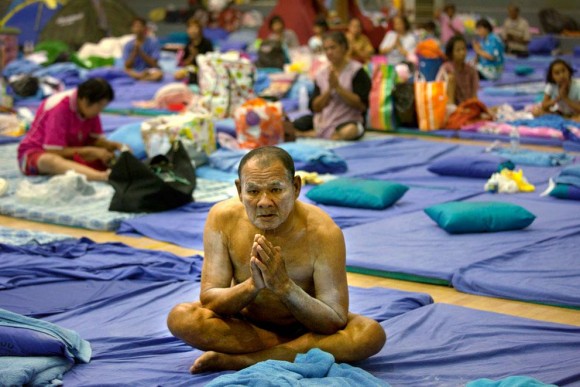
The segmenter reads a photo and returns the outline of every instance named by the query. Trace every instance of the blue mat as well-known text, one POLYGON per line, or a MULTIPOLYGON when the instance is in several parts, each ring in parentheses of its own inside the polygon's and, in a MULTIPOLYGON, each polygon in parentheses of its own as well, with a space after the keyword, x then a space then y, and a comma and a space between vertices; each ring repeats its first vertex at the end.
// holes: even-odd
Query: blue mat
MULTIPOLYGON (((504 142, 509 143, 510 137, 506 135, 495 134, 489 133, 481 133, 469 131, 464 131, 460 130, 462 131, 458 131, 458 138, 463 139, 475 140, 484 141, 489 141, 491 142, 497 140, 504 142)), ((549 146, 553 146, 558 147, 563 145, 563 141, 559 139, 553 138, 530 137, 522 136, 519 141, 523 144, 536 145, 549 146)))
POLYGON ((123 125, 139 122, 143 122, 144 118, 142 117, 128 116, 109 114, 101 114, 101 121, 104 132, 108 134, 114 132, 118 128, 123 125))
POLYGON ((420 386, 425 387, 464 386, 467 382, 482 378, 499 379, 515 375, 527 375, 543 382, 564 386, 580 385, 580 327, 543 322, 444 304, 436 303, 404 314, 382 323, 388 335, 387 344, 380 353, 363 362, 355 364, 394 386, 420 386))
POLYGON ((20 142, 20 140, 24 137, 22 136, 8 136, 0 135, 0 145, 7 144, 15 143, 20 142))
POLYGON ((348 166, 348 171, 341 176, 368 178, 382 178, 390 173, 426 164, 458 147, 458 145, 424 141, 412 139, 392 138, 360 142, 334 149, 335 153, 346 161, 348 166))
MULTIPOLYGON (((127 385, 136 386, 166 385, 177 386, 203 385, 221 373, 190 375, 188 369, 201 352, 191 348, 171 336, 166 327, 166 317, 172 307, 181 302, 189 302, 198 298, 202 257, 181 258, 165 252, 134 249, 121 244, 96 244, 84 238, 79 241, 22 248, 0 245, 3 258, 0 262, 0 307, 18 313, 43 319, 74 330, 91 343, 93 354, 90 364, 78 365, 65 375, 64 382, 67 386, 127 385)), ((433 302, 429 295, 381 288, 365 289, 350 287, 351 311, 369 316, 381 322, 433 302)))
POLYGON ((75 239, 72 237, 67 235, 50 233, 23 229, 17 229, 0 226, 0 244, 18 245, 31 244, 41 244, 70 239, 75 239))
MULTIPOLYGON (((144 109, 136 108, 133 104, 133 102, 140 101, 145 101, 152 100, 159 89, 165 85, 174 82, 172 74, 165 74, 164 79, 159 82, 146 82, 142 81, 129 83, 119 83, 111 82, 115 92, 115 99, 106 107, 105 111, 108 112, 122 110, 126 110, 130 113, 134 112, 137 113, 140 111, 146 112, 148 110, 154 111, 157 109, 144 109)), ((163 110, 158 110, 157 114, 167 113, 169 111, 163 110)))
MULTIPOLYGON (((580 232, 569 235, 555 237, 507 254, 474 263, 462 268, 455 272, 452 283, 457 290, 467 293, 529 301, 533 302, 580 308, 580 265, 578 261, 578 254, 580 243, 580 232)), ((580 203, 570 210, 580 214, 580 203)))
MULTIPOLYGON (((527 229, 495 233, 460 234, 451 235, 437 226, 422 210, 357 226, 344 230, 347 250, 347 264, 350 271, 360 272, 382 276, 443 284, 449 284, 458 270, 475 263, 502 256, 541 244, 545 240, 580 231, 580 222, 576 202, 572 205, 563 201, 526 199, 526 196, 537 196, 537 194, 527 194, 503 195, 483 194, 466 201, 499 201, 519 204, 537 216, 536 220, 527 229)), ((514 298, 518 298, 519 294, 514 294, 514 298)))

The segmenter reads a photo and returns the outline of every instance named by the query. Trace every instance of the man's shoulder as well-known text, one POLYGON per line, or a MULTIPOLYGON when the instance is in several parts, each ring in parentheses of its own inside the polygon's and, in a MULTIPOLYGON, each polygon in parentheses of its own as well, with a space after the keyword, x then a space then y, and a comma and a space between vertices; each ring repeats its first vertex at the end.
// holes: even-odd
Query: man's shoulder
POLYGON ((237 218, 232 216, 237 216, 241 213, 245 213, 244 208, 242 204, 237 197, 232 197, 234 198, 227 199, 217 203, 212 207, 209 213, 208 220, 210 217, 214 220, 220 221, 226 219, 230 221, 237 218))
POLYGON ((325 236, 334 234, 336 232, 341 232, 340 228, 336 224, 329 214, 317 206, 300 201, 296 201, 296 205, 299 212, 302 216, 306 225, 306 229, 308 229, 310 233, 318 233, 325 236))

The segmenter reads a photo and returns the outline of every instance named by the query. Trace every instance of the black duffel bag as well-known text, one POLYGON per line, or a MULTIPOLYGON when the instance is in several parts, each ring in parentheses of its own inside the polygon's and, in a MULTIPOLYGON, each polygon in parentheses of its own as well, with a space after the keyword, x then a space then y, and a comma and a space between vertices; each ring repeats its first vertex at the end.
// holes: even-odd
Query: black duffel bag
POLYGON ((122 152, 112 169, 109 179, 110 184, 114 187, 115 193, 111 201, 109 210, 134 213, 139 212, 158 212, 175 208, 193 201, 193 192, 196 186, 196 177, 195 168, 181 142, 176 140, 166 155, 158 155, 145 162, 139 160, 129 152, 122 152))

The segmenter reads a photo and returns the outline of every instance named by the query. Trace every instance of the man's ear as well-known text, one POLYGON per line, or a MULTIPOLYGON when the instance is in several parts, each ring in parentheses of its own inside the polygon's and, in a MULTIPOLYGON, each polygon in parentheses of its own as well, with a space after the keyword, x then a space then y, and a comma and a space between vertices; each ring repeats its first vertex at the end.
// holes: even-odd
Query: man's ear
POLYGON ((237 179, 235 180, 235 184, 238 194, 238 196, 241 202, 242 199, 241 196, 241 183, 239 179, 237 179))
POLYGON ((301 191, 302 184, 302 180, 300 176, 295 175, 293 180, 293 184, 295 191, 295 199, 297 199, 298 198, 301 191))

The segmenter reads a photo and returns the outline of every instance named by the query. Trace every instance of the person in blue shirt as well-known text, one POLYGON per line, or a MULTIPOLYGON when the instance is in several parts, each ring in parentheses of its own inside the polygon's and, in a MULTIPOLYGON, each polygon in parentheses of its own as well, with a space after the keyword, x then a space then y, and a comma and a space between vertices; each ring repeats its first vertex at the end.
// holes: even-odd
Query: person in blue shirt
POLYGON ((123 58, 126 73, 134 79, 148 81, 160 81, 163 77, 163 73, 159 66, 158 62, 160 55, 160 46, 158 42, 154 37, 148 36, 146 21, 141 18, 136 18, 132 20, 131 29, 136 38, 128 42, 125 46, 123 52, 123 58))
POLYGON ((490 22, 486 19, 479 19, 476 24, 476 32, 479 38, 473 42, 473 48, 477 56, 476 60, 477 62, 476 67, 479 73, 481 79, 496 80, 500 78, 503 71, 504 61, 504 55, 505 49, 502 41, 497 35, 493 33, 493 28, 490 22))

